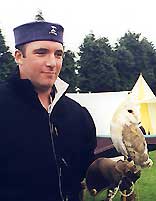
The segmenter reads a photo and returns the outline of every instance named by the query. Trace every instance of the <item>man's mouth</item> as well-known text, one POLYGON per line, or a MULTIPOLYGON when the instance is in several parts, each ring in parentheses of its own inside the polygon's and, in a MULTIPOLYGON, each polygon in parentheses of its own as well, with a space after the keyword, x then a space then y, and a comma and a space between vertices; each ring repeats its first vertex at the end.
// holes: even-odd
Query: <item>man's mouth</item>
POLYGON ((52 71, 45 71, 41 73, 44 73, 42 74, 52 75, 56 75, 56 72, 52 71))

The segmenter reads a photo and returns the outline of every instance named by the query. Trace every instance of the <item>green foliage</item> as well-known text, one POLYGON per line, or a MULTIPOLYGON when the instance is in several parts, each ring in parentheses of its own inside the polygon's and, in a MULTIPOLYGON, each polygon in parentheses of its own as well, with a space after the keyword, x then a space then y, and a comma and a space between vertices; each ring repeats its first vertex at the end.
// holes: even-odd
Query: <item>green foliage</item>
POLYGON ((37 12, 37 14, 35 16, 35 21, 45 21, 44 17, 43 16, 42 10, 39 9, 37 12))
POLYGON ((9 47, 5 45, 5 41, 3 36, 1 32, 1 29, 0 31, 0 81, 2 81, 6 79, 14 69, 16 65, 14 61, 14 59, 10 51, 9 52, 9 47))
POLYGON ((120 85, 122 90, 131 90, 138 77, 141 72, 145 78, 146 81, 151 85, 152 81, 156 78, 156 73, 155 75, 156 69, 156 53, 153 44, 149 42, 146 38, 141 39, 141 34, 136 34, 134 33, 128 32, 120 39, 118 44, 116 44, 115 51, 116 60, 116 64, 115 65, 119 73, 120 77, 120 85))
POLYGON ((69 92, 74 92, 76 91, 77 83, 77 76, 76 72, 77 68, 76 69, 75 55, 72 51, 68 50, 64 53, 64 58, 62 68, 60 75, 60 78, 67 82, 69 85, 68 93, 69 92))
POLYGON ((155 86, 156 74, 156 52, 154 48, 154 45, 145 38, 141 38, 141 34, 131 33, 130 31, 120 38, 119 42, 116 44, 115 48, 112 48, 107 38, 100 38, 96 39, 94 34, 92 32, 84 38, 84 43, 80 46, 80 50, 79 54, 80 58, 78 62, 79 69, 78 80, 78 85, 82 93, 83 92, 97 92, 112 91, 127 90, 131 90, 135 83, 141 72, 150 86, 155 86))
POLYGON ((91 33, 85 37, 84 42, 80 47, 80 53, 79 51, 80 60, 78 61, 79 69, 79 80, 78 85, 82 93, 83 92, 96 92, 109 91, 118 90, 118 85, 119 79, 118 74, 115 68, 114 67, 114 63, 113 52, 107 38, 103 38, 95 39, 95 35, 91 33))

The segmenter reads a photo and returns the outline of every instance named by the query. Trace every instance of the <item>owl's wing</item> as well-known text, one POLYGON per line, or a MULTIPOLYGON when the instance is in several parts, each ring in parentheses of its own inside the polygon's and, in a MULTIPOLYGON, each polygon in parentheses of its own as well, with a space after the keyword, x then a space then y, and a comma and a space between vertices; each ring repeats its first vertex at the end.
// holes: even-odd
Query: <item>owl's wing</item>
POLYGON ((110 126, 110 130, 111 138, 113 144, 117 151, 127 158, 128 155, 127 150, 124 143, 123 142, 122 129, 122 125, 118 122, 116 122, 112 121, 110 126))
POLYGON ((145 167, 150 165, 151 161, 149 158, 147 147, 147 144, 144 136, 142 132, 138 126, 134 124, 126 125, 127 124, 123 125, 122 134, 122 140, 125 146, 127 151, 130 158, 134 161, 135 165, 137 165, 141 167, 145 167))

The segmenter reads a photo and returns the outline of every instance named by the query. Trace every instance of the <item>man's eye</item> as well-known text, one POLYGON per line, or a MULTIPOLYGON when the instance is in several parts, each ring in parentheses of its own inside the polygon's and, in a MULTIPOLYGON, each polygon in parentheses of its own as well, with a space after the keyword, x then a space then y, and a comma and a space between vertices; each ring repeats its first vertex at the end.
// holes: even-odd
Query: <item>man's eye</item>
POLYGON ((47 53, 44 51, 39 51, 35 53, 37 54, 42 55, 47 53))
POLYGON ((63 55, 61 54, 55 54, 56 57, 63 57, 63 55))
POLYGON ((38 49, 33 52, 38 55, 43 55, 47 53, 47 50, 43 48, 39 49, 38 49))
POLYGON ((56 51, 55 54, 55 56, 60 58, 61 57, 62 59, 63 55, 63 52, 61 51, 56 51))

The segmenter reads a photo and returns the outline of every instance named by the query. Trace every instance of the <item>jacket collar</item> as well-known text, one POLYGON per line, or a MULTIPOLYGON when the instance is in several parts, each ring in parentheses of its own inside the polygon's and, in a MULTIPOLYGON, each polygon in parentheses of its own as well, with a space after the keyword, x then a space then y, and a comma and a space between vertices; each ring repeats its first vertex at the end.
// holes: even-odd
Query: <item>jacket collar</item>
POLYGON ((54 86, 56 87, 56 92, 54 101, 55 100, 56 101, 66 92, 69 85, 69 84, 64 81, 58 77, 56 81, 55 82, 54 86))

